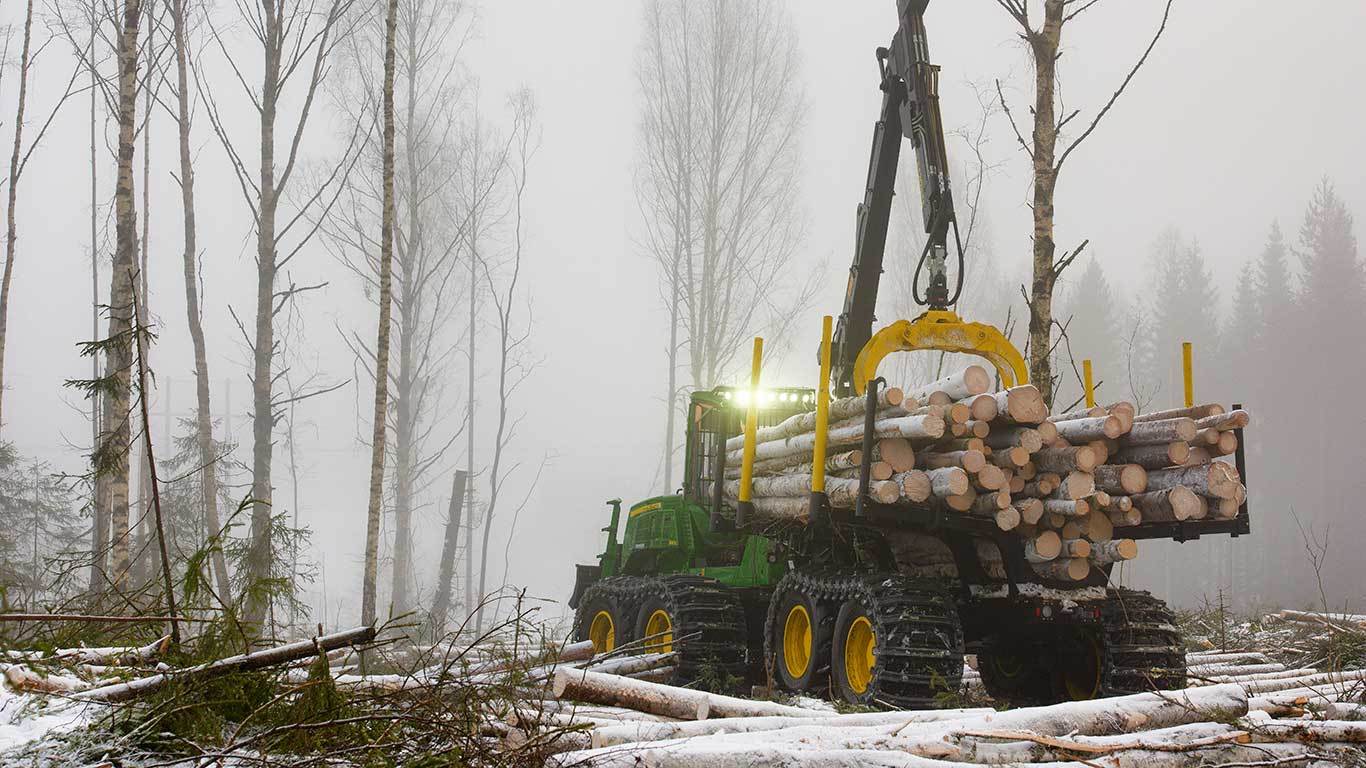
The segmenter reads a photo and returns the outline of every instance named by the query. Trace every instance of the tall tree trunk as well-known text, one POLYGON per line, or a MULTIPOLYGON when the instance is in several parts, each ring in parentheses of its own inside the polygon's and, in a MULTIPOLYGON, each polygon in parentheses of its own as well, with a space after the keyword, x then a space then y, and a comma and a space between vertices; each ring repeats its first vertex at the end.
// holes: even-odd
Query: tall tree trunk
MULTIPOLYGON (((479 211, 473 211, 470 219, 471 244, 469 290, 467 398, 466 422, 465 426, 467 438, 466 474, 469 479, 474 477, 476 399, 475 395, 477 294, 478 279, 476 269, 479 260, 477 246, 479 211)), ((464 567, 464 609, 467 613, 475 604, 473 575, 475 511, 474 483, 467 479, 464 512, 466 520, 466 549, 464 567)))
MULTIPOLYGON (((148 327, 148 302, 150 297, 148 271, 150 216, 150 160, 153 93, 152 78, 154 67, 154 37, 155 25, 149 25, 144 48, 147 59, 142 88, 144 94, 142 183, 141 232, 136 300, 137 322, 140 327, 148 327)), ((135 542, 133 571, 135 583, 139 586, 151 582, 160 567, 155 546, 155 528, 150 509, 152 469, 145 441, 138 440, 135 466, 137 474, 137 524, 140 530, 135 542)), ((150 394, 141 389, 143 382, 139 379, 139 398, 145 400, 150 394)))
MULTIPOLYGON (((194 170, 190 146, 191 124, 189 111, 188 46, 186 38, 187 15, 186 0, 172 0, 173 30, 176 57, 178 142, 183 215, 183 273, 186 296, 187 323, 192 341, 196 388, 196 440, 202 473, 201 498, 207 537, 218 536, 222 533, 218 507, 217 461, 212 433, 209 373, 197 280, 197 236, 194 191, 194 170)), ((214 546, 212 558, 213 577, 219 600, 225 605, 231 605, 233 598, 224 554, 221 547, 214 546)))
MULTIPOLYGON (((90 36, 86 55, 90 77, 89 94, 90 218, 89 225, 91 270, 92 322, 90 340, 99 338, 99 258, 98 235, 97 109, 98 75, 94 62, 94 46, 97 28, 95 0, 91 0, 89 11, 90 36)), ((92 594, 102 591, 106 583, 110 525, 107 492, 107 480, 105 475, 97 471, 94 478, 89 589, 92 594)), ((101 412, 103 403, 101 398, 91 398, 91 445, 93 454, 100 446, 102 430, 101 412)), ((99 357, 91 355, 91 380, 99 379, 99 357)))
POLYGON ((1044 26, 1027 36, 1035 64, 1036 93, 1033 134, 1033 244, 1029 331, 1029 353, 1030 379, 1050 405, 1053 400, 1053 385, 1050 359, 1053 291, 1055 282, 1054 197, 1057 167, 1055 161, 1057 122, 1055 115, 1056 66, 1065 9, 1063 0, 1046 0, 1044 26))
POLYGON ((133 300, 137 246, 137 216, 134 193, 134 170, 139 25, 141 12, 140 0, 125 0, 119 45, 117 177, 115 195, 116 247, 111 279, 109 334, 111 340, 106 371, 114 384, 106 395, 105 455, 110 476, 109 485, 112 548, 110 565, 115 585, 121 588, 127 581, 129 564, 129 468, 132 335, 136 318, 133 300))
POLYGON ((432 608, 429 620, 430 634, 435 638, 444 635, 452 594, 455 558, 458 549, 463 503, 466 490, 467 472, 456 469, 454 475, 444 541, 439 563, 432 608))
POLYGON ((672 493, 674 489, 673 482, 673 471, 677 405, 677 388, 678 340, 680 316, 680 297, 678 261, 682 258, 676 251, 670 277, 670 307, 668 359, 668 371, 666 387, 666 423, 663 460, 664 464, 664 478, 663 493, 672 493))
POLYGON ((394 149, 395 143, 394 98, 395 42, 397 20, 397 0, 388 0, 386 6, 383 99, 383 198, 380 269, 379 318, 376 347, 375 388, 365 564, 362 604, 362 622, 373 625, 376 618, 379 525, 381 516, 385 459, 389 348, 392 297, 391 291, 394 231, 394 149))
POLYGON ((271 528, 273 488, 272 483, 273 433, 275 421, 273 394, 273 361, 275 352, 274 315, 276 264, 276 217, 278 205, 275 170, 275 124, 278 106, 280 83, 282 21, 275 3, 261 3, 265 21, 264 70, 260 106, 260 135, 259 196, 257 222, 257 287, 252 376, 253 404, 252 438, 253 442, 251 536, 248 555, 249 579, 245 617, 250 625, 259 625, 265 618, 270 600, 259 587, 272 573, 274 553, 271 528))
POLYGON ((395 384, 394 490, 394 536, 391 603, 395 615, 403 615, 412 609, 412 522, 414 457, 417 425, 414 400, 416 383, 412 379, 413 356, 411 332, 415 323, 408 310, 413 305, 415 286, 411 285, 411 274, 405 269, 402 276, 405 286, 402 292, 405 299, 401 308, 398 371, 395 384))
MULTIPOLYGON (((14 135, 8 182, 6 259, 0 285, 0 399, 4 393, 4 370, 9 302, 16 248, 17 228, 16 205, 22 147, 28 76, 30 65, 30 51, 33 2, 28 0, 26 7, 22 48, 19 71, 19 85, 15 120, 14 135)), ((3 411, 0 411, 0 432, 3 428, 3 411)))

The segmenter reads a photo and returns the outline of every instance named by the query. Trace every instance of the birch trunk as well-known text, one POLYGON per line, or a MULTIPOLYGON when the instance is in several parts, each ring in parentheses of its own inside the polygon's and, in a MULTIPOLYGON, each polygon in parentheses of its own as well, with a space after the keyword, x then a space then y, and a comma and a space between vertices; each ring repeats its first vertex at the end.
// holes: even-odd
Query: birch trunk
MULTIPOLYGON (((205 337, 202 323, 197 276, 197 234, 194 189, 194 173, 190 139, 191 127, 189 108, 188 45, 186 37, 188 14, 185 0, 172 0, 172 18, 176 65, 179 171, 183 216, 183 274, 186 298, 187 323, 192 343, 196 389, 195 435, 201 468, 201 490, 200 501, 204 512, 207 537, 214 537, 223 533, 218 508, 217 464, 212 433, 210 384, 205 337)), ((225 556, 221 547, 214 547, 212 557, 213 577, 219 600, 225 604, 233 602, 225 556)))
POLYGON ((379 316, 375 354, 375 389, 372 421, 370 479, 362 603, 362 624, 374 624, 376 617, 378 553, 380 519, 382 514, 385 459, 390 333, 392 302, 392 277, 394 214, 394 150, 395 142, 394 97, 395 44, 397 21, 397 0, 389 0, 386 4, 383 91, 383 139, 381 251, 380 261, 379 316))
POLYGON ((132 337, 136 312, 133 301, 137 246, 137 218, 135 202, 133 161, 135 152, 138 37, 142 10, 140 0, 125 0, 122 10, 122 22, 118 48, 118 136, 115 198, 116 248, 111 277, 109 334, 111 344, 106 373, 113 381, 105 401, 105 436, 103 449, 110 473, 108 484, 111 530, 111 569, 114 586, 121 587, 127 582, 129 564, 129 470, 132 337))
POLYGON ((452 489, 444 541, 439 563, 435 593, 429 623, 432 636, 444 635, 452 594, 455 558, 459 546, 459 538, 467 474, 462 470, 457 469, 454 473, 452 489))
MULTIPOLYGON (((0 280, 0 405, 4 394, 4 367, 7 335, 9 300, 16 252, 17 232, 17 189, 21 167, 21 154, 23 146, 23 131, 30 60, 31 33, 33 14, 33 0, 28 0, 25 13, 21 56, 19 64, 19 81, 14 128, 14 137, 10 162, 8 185, 6 257, 3 276, 0 280)), ((3 430, 3 411, 0 409, 0 430, 3 430)))

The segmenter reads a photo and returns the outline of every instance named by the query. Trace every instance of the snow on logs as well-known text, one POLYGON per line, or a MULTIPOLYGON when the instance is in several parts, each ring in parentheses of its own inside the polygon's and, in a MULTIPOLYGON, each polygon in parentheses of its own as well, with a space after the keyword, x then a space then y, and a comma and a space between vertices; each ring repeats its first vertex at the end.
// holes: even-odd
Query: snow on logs
MULTIPOLYGON (((882 505, 920 505, 947 514, 978 518, 1021 538, 1031 566, 1042 579, 1066 583, 1086 579, 1093 570, 1137 557, 1135 537, 1124 529, 1202 519, 1233 519, 1246 497, 1246 488, 1231 461, 1216 459, 1237 449, 1236 431, 1251 424, 1248 412, 1211 404, 1140 414, 1131 403, 1119 402, 1050 416, 1038 391, 1028 384, 990 393, 991 376, 982 366, 970 366, 926 385, 884 389, 879 395, 872 456, 863 456, 866 397, 834 400, 828 432, 827 495, 835 509, 853 509, 860 495, 859 476, 864 460, 870 464, 870 483, 862 495, 882 505)), ((801 413, 757 432, 752 496, 758 522, 807 519, 816 422, 813 413, 801 413)), ((743 437, 727 440, 725 497, 738 499, 743 437)))

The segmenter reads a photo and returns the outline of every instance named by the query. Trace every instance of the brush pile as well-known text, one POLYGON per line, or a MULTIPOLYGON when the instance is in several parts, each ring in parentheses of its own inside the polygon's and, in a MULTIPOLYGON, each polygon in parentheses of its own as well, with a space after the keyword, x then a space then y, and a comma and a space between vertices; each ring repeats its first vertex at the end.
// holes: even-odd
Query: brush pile
MULTIPOLYGON (((1019 536, 1025 556, 1040 577, 1063 582, 1082 581, 1094 568, 1136 557, 1137 542, 1123 535, 1144 526, 1203 519, 1234 519, 1246 499, 1246 488, 1230 458, 1238 448, 1237 430, 1249 425, 1249 413, 1213 404, 1141 414, 1128 401, 1051 416, 1038 390, 1029 384, 989 393, 992 379, 984 368, 974 365, 934 382, 904 390, 890 386, 879 393, 872 456, 863 456, 866 397, 832 400, 829 413, 826 490, 832 509, 852 509, 860 495, 860 469, 866 458, 871 468, 865 497, 876 504, 928 508, 954 516, 980 519, 1019 536)), ((807 521, 816 421, 815 412, 805 412, 757 430, 752 499, 759 521, 807 521)), ((733 505, 739 497, 744 436, 728 439, 723 492, 733 505)), ((936 564, 935 541, 904 537, 893 545, 914 548, 922 569, 948 568, 953 560, 946 550, 936 564)), ((978 556, 991 575, 1004 578, 1001 552, 987 539, 978 539, 978 556)))

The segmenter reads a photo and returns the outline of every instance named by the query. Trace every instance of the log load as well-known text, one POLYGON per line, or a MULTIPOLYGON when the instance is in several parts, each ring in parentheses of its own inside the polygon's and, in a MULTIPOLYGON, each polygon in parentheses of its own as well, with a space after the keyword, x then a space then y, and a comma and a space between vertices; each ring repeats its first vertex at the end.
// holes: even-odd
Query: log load
MULTIPOLYGON (((1037 389, 1027 384, 991 393, 988 370, 975 365, 928 384, 887 388, 879 392, 870 453, 863 450, 866 398, 835 400, 827 433, 826 492, 833 509, 852 510, 862 498, 879 505, 907 505, 986 522, 1003 535, 1018 536, 1040 580, 1073 581, 1087 578, 1094 570, 1137 557, 1136 528, 1173 522, 1235 518, 1248 492, 1230 462, 1213 458, 1237 449, 1236 431, 1251 424, 1249 412, 1210 404, 1138 415, 1132 403, 1121 402, 1049 416, 1037 389), (867 488, 859 487, 865 464, 870 474, 867 488)), ((809 522, 815 416, 804 412, 758 431, 751 491, 755 522, 809 522)), ((728 439, 723 494, 733 507, 738 496, 744 438, 728 439)), ((979 547, 978 558, 989 573, 1004 572, 999 551, 986 559, 979 547)))

